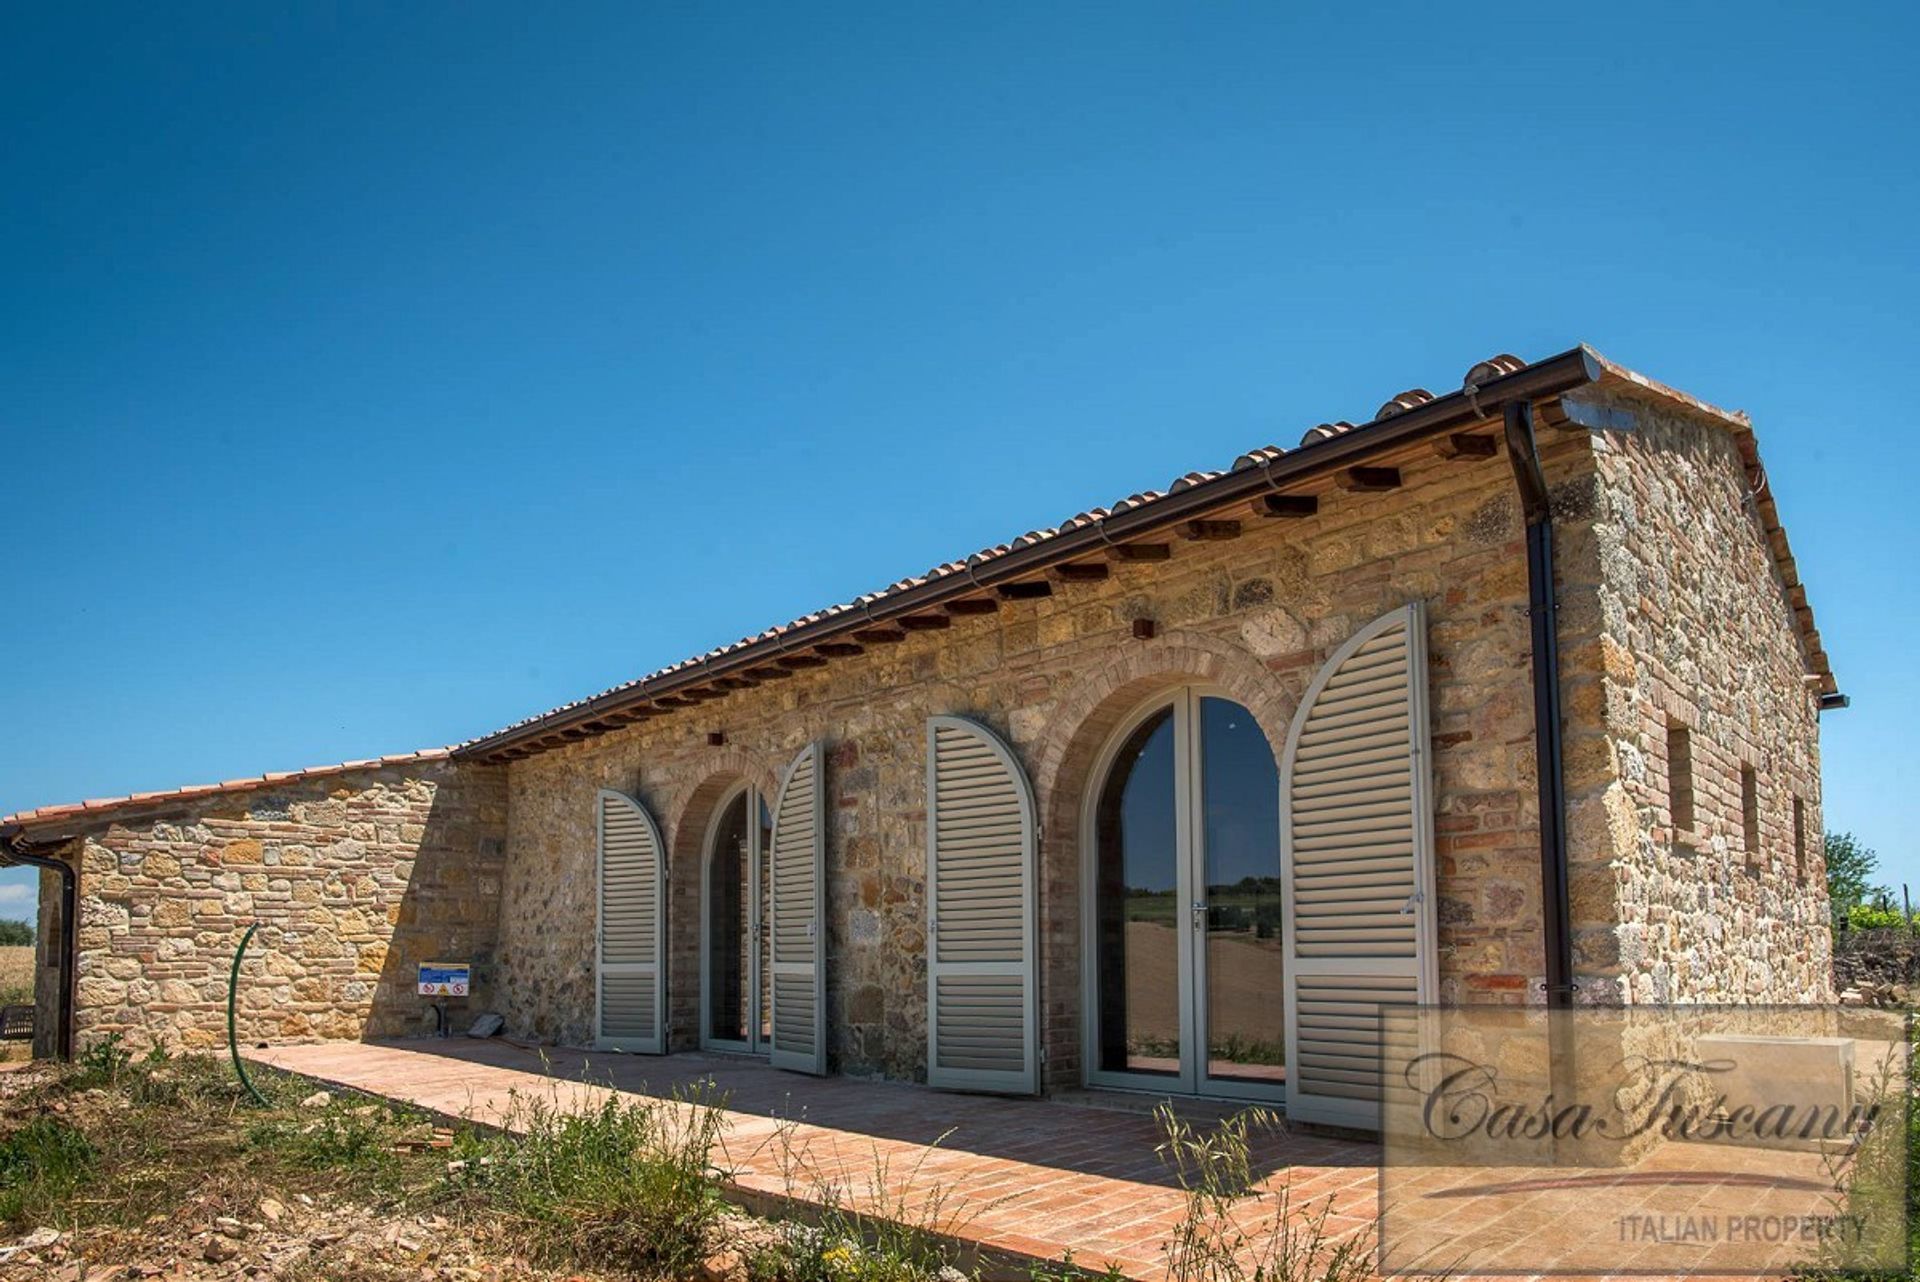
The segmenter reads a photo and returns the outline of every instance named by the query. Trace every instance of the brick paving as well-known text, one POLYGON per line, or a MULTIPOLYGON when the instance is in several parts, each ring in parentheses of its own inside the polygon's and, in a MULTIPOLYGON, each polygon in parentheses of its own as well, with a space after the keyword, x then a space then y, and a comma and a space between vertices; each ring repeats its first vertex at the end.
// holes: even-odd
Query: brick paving
MULTIPOLYGON (((1154 1153, 1161 1136, 1149 1100, 1117 1095, 1038 1100, 959 1095, 896 1082, 798 1076, 743 1058, 690 1055, 635 1057, 457 1038, 393 1043, 321 1043, 247 1052, 250 1059, 329 1083, 405 1101, 439 1113, 510 1128, 529 1101, 570 1109, 593 1107, 611 1091, 659 1098, 709 1082, 725 1095, 727 1119, 717 1164, 728 1172, 732 1198, 763 1212, 780 1202, 825 1203, 937 1228, 994 1256, 1057 1261, 1069 1253, 1082 1268, 1116 1267, 1138 1282, 1161 1282, 1167 1276, 1165 1246, 1182 1210, 1182 1193, 1154 1153)), ((1413 1176, 1402 1188, 1410 1195, 1459 1200, 1425 1220, 1429 1230, 1398 1238, 1399 1260, 1422 1254, 1437 1265, 1449 1231, 1472 1231, 1480 1260, 1498 1269, 1501 1242, 1517 1249, 1508 1277, 1527 1276, 1558 1257, 1567 1273, 1610 1255, 1598 1242, 1624 1212, 1656 1213, 1655 1183, 1644 1198, 1630 1189, 1556 1188, 1538 1178, 1570 1172, 1452 1168, 1413 1176), (1514 1181, 1516 1192, 1487 1194, 1503 1181, 1514 1181)), ((1373 1230, 1379 1197, 1377 1144, 1282 1132, 1261 1136, 1253 1149, 1260 1196, 1243 1203, 1239 1220, 1253 1226, 1270 1218, 1284 1189, 1296 1215, 1327 1209, 1326 1229, 1336 1237, 1373 1230)), ((1701 1211, 1762 1211, 1778 1196, 1754 1185, 1758 1177, 1810 1176, 1817 1159, 1806 1155, 1679 1146, 1636 1178, 1683 1171, 1706 1178, 1693 1205, 1701 1211), (1746 1184, 1724 1178, 1729 1160, 1745 1165, 1746 1184)), ((1685 1248, 1641 1241, 1619 1243, 1607 1264, 1611 1276, 1660 1277, 1685 1248)), ((1196 1104, 1181 1108, 1198 1125, 1229 1111, 1196 1104)))
MULTIPOLYGON (((752 1206, 776 1198, 818 1203, 831 1197, 854 1209, 901 1212, 993 1253, 1058 1261, 1069 1251, 1082 1267, 1117 1266, 1130 1277, 1152 1282, 1165 1276, 1164 1245, 1182 1210, 1181 1192, 1155 1155, 1159 1126, 1147 1109, 954 1094, 893 1082, 796 1076, 751 1060, 683 1054, 654 1059, 548 1048, 535 1052, 501 1040, 446 1039, 373 1044, 333 1042, 247 1052, 251 1060, 477 1122, 512 1125, 516 1097, 578 1109, 596 1103, 607 1085, 629 1094, 659 1096, 709 1080, 726 1095, 728 1122, 719 1158, 738 1198, 752 1206)), ((1268 1192, 1291 1184, 1294 1199, 1331 1200, 1327 1229, 1340 1235, 1370 1229, 1374 1214, 1378 1149, 1374 1145, 1315 1136, 1276 1134, 1258 1139, 1253 1158, 1268 1192)), ((1221 1113, 1195 1106, 1196 1122, 1221 1113)))

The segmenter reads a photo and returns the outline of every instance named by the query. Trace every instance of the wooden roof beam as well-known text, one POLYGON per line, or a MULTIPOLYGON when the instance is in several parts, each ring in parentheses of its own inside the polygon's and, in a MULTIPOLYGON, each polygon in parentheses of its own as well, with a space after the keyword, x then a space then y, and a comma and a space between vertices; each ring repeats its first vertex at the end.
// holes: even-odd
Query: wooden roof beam
POLYGON ((1309 494, 1288 494, 1270 493, 1262 495, 1253 502, 1253 509, 1256 515, 1265 519, 1299 519, 1317 515, 1319 503, 1317 496, 1309 494))
POLYGON ((1468 433, 1455 433, 1435 439, 1433 443, 1434 453, 1442 459, 1453 461, 1472 461, 1493 458, 1499 449, 1495 438, 1491 435, 1468 433))
POLYGON ((1052 595, 1052 589, 1050 583, 1043 579, 1010 582, 998 585, 995 589, 1003 599, 1012 601, 1036 599, 1052 595))
POLYGON ((1137 542, 1124 544, 1116 544, 1107 548, 1106 553, 1109 560, 1115 563, 1159 562, 1172 559, 1172 544, 1164 542, 1137 542))
POLYGON ((1242 532, 1242 522, 1232 519, 1197 519, 1182 523, 1179 528, 1180 537, 1190 541, 1223 541, 1239 538, 1242 532))
POLYGON ((1344 469, 1336 475, 1336 483, 1341 489, 1350 492, 1384 492, 1400 488, 1403 482, 1400 470, 1396 467, 1374 466, 1355 466, 1344 469))

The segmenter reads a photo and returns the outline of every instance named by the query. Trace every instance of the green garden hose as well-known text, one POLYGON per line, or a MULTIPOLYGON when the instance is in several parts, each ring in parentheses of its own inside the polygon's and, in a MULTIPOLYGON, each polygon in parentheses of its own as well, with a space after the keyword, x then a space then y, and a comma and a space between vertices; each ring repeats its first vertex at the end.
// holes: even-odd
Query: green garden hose
POLYGON ((250 925, 244 933, 236 950, 231 967, 227 1005, 227 1018, 229 1049, 235 1071, 240 1081, 254 1101, 262 1106, 269 1106, 269 1102, 255 1086, 249 1077, 238 1050, 236 1024, 236 1010, 237 988, 241 964, 248 944, 258 929, 258 922, 250 925))

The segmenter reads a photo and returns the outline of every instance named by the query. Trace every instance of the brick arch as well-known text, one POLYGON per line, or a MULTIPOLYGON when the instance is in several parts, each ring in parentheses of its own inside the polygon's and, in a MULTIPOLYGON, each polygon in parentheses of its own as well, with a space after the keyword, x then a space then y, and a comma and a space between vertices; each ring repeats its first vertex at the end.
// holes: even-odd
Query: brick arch
POLYGON ((1177 631, 1128 647, 1079 677, 1057 703, 1033 755, 1035 789, 1042 817, 1041 874, 1043 1040, 1047 1048, 1047 1085, 1052 1088, 1077 1086, 1081 1079, 1082 938, 1080 826, 1084 801, 1100 751, 1124 719, 1155 693, 1183 685, 1214 685, 1248 709, 1265 734, 1278 767, 1298 698, 1278 676, 1246 650, 1205 634, 1177 631))
POLYGON ((671 1050, 689 1049, 698 1045, 700 1025, 700 913, 705 841, 722 797, 744 779, 760 790, 772 807, 779 779, 774 766, 757 754, 730 746, 711 750, 696 759, 689 781, 670 794, 660 818, 667 827, 666 841, 670 854, 668 929, 669 950, 668 999, 671 1050))
POLYGON ((690 782, 679 787, 668 801, 662 819, 669 827, 668 843, 676 869, 685 866, 697 871, 703 844, 720 798, 743 778, 760 790, 771 807, 778 791, 778 770, 761 756, 730 746, 712 750, 698 760, 690 782), (694 863, 682 864, 689 857, 694 863))

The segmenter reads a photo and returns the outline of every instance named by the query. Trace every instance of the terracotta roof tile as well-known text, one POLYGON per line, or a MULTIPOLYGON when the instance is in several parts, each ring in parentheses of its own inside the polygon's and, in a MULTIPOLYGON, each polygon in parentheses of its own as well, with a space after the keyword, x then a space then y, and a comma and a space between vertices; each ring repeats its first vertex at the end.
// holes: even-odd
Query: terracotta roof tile
POLYGON ((1355 425, 1343 420, 1330 423, 1322 423, 1306 431, 1301 440, 1301 447, 1309 447, 1322 441, 1334 438, 1355 430, 1355 425))
POLYGON ((265 774, 211 784, 191 785, 166 790, 138 792, 116 797, 89 799, 83 802, 39 807, 0 817, 0 827, 36 825, 77 816, 92 819, 104 815, 218 795, 266 789, 291 782, 330 777, 361 770, 446 760, 451 756, 451 748, 435 748, 415 752, 265 774))
MULTIPOLYGON (((1007 543, 983 550, 963 562, 938 565, 924 575, 899 579, 881 591, 864 594, 853 603, 870 615, 874 604, 932 581, 988 563, 1010 552, 1032 548, 1072 530, 1146 506, 1225 474, 1198 470, 1175 479, 1167 491, 1147 490, 1122 498, 1106 508, 1077 513, 1055 527, 1028 531, 1007 543)), ((594 695, 521 720, 459 747, 465 748, 550 719, 644 685, 681 669, 685 664, 675 664, 594 695)), ((1737 424, 1746 425, 1746 417, 1721 410, 1616 365, 1588 349, 1583 349, 1611 378, 1622 379, 1737 424)), ((1526 368, 1527 363, 1512 354, 1500 353, 1470 366, 1462 387, 1470 396, 1483 384, 1526 368)), ((1372 422, 1379 423, 1437 399, 1424 388, 1412 388, 1395 395, 1382 405, 1372 422)), ((1366 428, 1340 419, 1310 428, 1301 439, 1303 449, 1366 428)), ((1269 465, 1289 452, 1271 444, 1238 456, 1231 465, 1232 472, 1269 465)), ((755 641, 774 639, 823 616, 820 612, 762 632, 755 641)), ((745 640, 709 654, 714 658, 753 643, 745 640)), ((851 607, 836 605, 823 614, 838 614, 851 607)))
POLYGON ((1375 416, 1376 420, 1384 420, 1435 400, 1435 395, 1423 388, 1415 388, 1401 392, 1381 405, 1375 416))
MULTIPOLYGON (((709 664, 750 647, 780 639, 809 624, 855 611, 870 618, 876 604, 935 580, 974 571, 1009 554, 1041 546, 1062 534, 1149 506, 1227 474, 1219 471, 1194 471, 1175 479, 1166 491, 1146 490, 1121 498, 1109 506, 1076 513, 1057 526, 1029 531, 1005 543, 986 548, 961 561, 944 563, 921 575, 898 579, 888 587, 827 608, 616 685, 588 698, 575 700, 456 747, 456 751, 593 706, 641 688, 664 677, 709 664)), ((208 788, 103 800, 96 808, 109 809, 151 803, 156 799, 249 789, 297 778, 308 778, 378 765, 433 759, 449 754, 446 748, 426 752, 234 781, 208 788)), ((1740 426, 1747 426, 1746 416, 1721 410, 1606 361, 1588 349, 1588 354, 1609 379, 1625 381, 1740 426)), ((1518 358, 1502 352, 1469 368, 1463 387, 1470 400, 1480 385, 1526 368, 1518 358)), ((1381 406, 1373 422, 1382 422, 1436 399, 1424 389, 1413 388, 1395 395, 1381 406)), ((1302 449, 1366 428, 1341 420, 1317 425, 1302 436, 1302 449)), ((1237 456, 1230 470, 1269 467, 1289 451, 1270 444, 1237 456)), ((38 821, 83 811, 84 807, 52 807, 23 812, 0 822, 38 821)), ((1771 530, 1776 530, 1770 496, 1763 496, 1771 530)), ((1786 556, 1782 571, 1797 578, 1790 556, 1786 556)), ((1807 627, 1811 645, 1817 646, 1817 634, 1807 627)))

